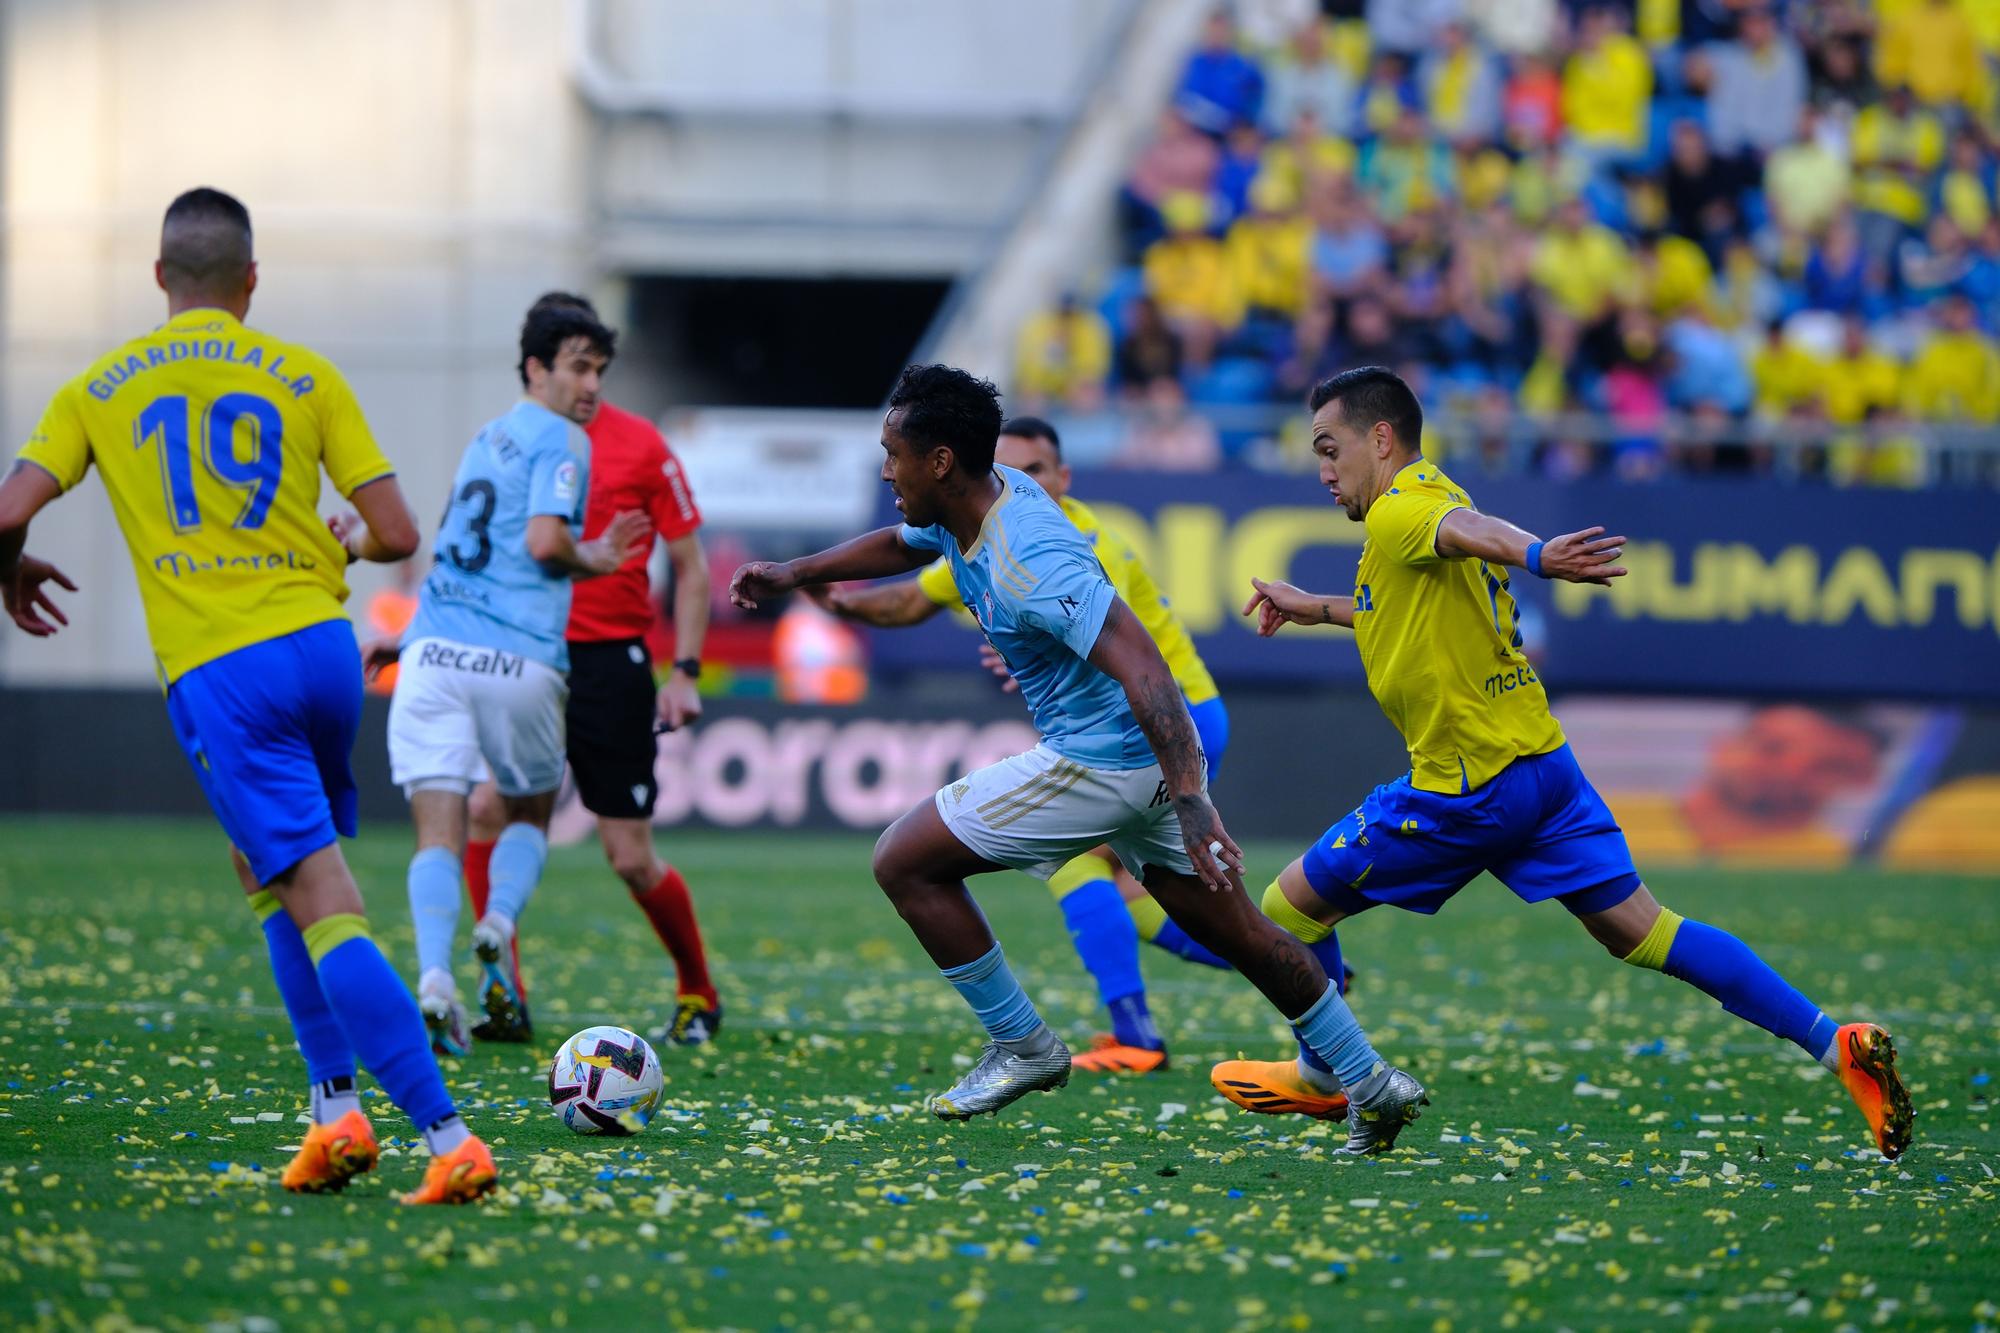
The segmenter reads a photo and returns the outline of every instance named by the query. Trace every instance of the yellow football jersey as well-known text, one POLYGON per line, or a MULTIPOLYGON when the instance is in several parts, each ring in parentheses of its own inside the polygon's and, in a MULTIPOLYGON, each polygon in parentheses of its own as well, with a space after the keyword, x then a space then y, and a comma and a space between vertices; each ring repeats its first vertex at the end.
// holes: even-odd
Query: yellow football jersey
POLYGON ((1439 523, 1452 510, 1472 507, 1469 498, 1428 460, 1420 458, 1398 472, 1389 490, 1371 505, 1364 519, 1367 535, 1356 575, 1354 631, 1370 689, 1408 747, 1415 788, 1456 795, 1484 785, 1516 758, 1557 750, 1565 741, 1537 675, 1521 651, 1517 610, 1509 589, 1508 570, 1479 560, 1442 558, 1435 547, 1439 523))
POLYGON ((247 327, 223 310, 193 308, 107 354, 57 392, 20 457, 47 471, 68 491, 95 462, 130 550, 161 675, 167 685, 197 666, 244 647, 344 615, 346 554, 318 513, 322 466, 343 496, 394 471, 374 441, 351 389, 331 362, 311 351, 247 327))
MULTIPOLYGON (((1065 496, 1059 504, 1078 530, 1090 537, 1096 554, 1115 590, 1133 611, 1155 643, 1189 704, 1199 704, 1218 697, 1219 691, 1184 626, 1128 542, 1103 525, 1092 510, 1080 502, 1065 496)), ((926 597, 936 605, 957 609, 962 603, 948 562, 940 560, 920 571, 919 584, 926 597)))

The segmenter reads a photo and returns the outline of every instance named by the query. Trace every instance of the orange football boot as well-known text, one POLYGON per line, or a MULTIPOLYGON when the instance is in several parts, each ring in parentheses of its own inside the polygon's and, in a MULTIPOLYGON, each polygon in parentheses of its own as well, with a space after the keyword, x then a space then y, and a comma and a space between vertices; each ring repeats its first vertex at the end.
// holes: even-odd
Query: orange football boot
POLYGON ((1073 1057, 1073 1067, 1094 1072, 1115 1072, 1148 1073, 1168 1068, 1170 1063, 1167 1051, 1132 1046, 1121 1043, 1112 1034, 1100 1034, 1095 1037, 1089 1050, 1073 1057))
POLYGON ((1349 1102, 1343 1093, 1323 1093, 1306 1082, 1299 1073, 1296 1060, 1258 1061, 1240 1059, 1220 1062, 1211 1070, 1211 1084, 1226 1098, 1245 1109, 1262 1114, 1299 1114, 1322 1120, 1343 1121, 1349 1116, 1349 1102))
POLYGON ((1913 1133, 1914 1110, 1907 1090, 1895 1066, 1895 1051, 1892 1038, 1883 1028, 1871 1023, 1849 1023, 1838 1028, 1834 1043, 1840 1057, 1840 1078, 1868 1122, 1879 1149, 1886 1159, 1896 1160, 1909 1148, 1913 1133))
POLYGON ((378 1162, 379 1150, 370 1121, 359 1109, 348 1112, 333 1124, 310 1126, 301 1147, 284 1171, 280 1182, 288 1190, 305 1193, 337 1192, 345 1187, 353 1177, 368 1172, 378 1162))
POLYGON ((493 1188, 497 1181, 497 1170, 487 1146, 474 1135, 450 1153, 432 1156, 421 1186, 401 1197, 403 1204, 462 1204, 472 1202, 493 1188))

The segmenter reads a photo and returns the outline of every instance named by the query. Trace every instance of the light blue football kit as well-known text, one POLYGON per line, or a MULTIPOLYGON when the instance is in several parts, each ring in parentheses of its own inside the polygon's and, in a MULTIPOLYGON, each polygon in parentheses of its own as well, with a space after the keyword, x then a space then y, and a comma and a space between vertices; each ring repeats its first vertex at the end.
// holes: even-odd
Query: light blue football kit
POLYGON ((912 549, 941 552, 948 560, 961 598, 1011 672, 1043 738, 1033 750, 979 770, 937 792, 935 805, 952 834, 981 858, 1047 878, 1073 856, 1106 843, 1136 875, 1156 865, 1185 874, 1192 871, 1158 763, 1130 708, 1121 684, 1088 662, 1116 594, 1086 538, 1032 479, 1013 469, 995 467, 1003 487, 969 552, 942 526, 902 527, 899 538, 912 549))
POLYGON ((565 634, 571 597, 571 580, 566 573, 549 573, 527 553, 527 529, 532 516, 562 517, 580 539, 588 484, 588 439, 581 427, 536 402, 525 399, 481 429, 463 455, 436 544, 436 561, 420 592, 418 610, 402 641, 407 645, 423 639, 441 639, 516 654, 567 672, 565 634))
MULTIPOLYGON (((559 517, 580 538, 588 486, 588 439, 581 427, 537 402, 525 399, 481 429, 462 457, 436 544, 436 560, 420 591, 418 609, 405 635, 389 730, 392 776, 409 794, 435 789, 465 794, 490 775, 504 797, 528 797, 556 790, 565 771, 566 631, 571 599, 571 575, 546 568, 528 552, 528 529, 535 516, 559 517)), ((456 1003, 450 975, 452 946, 459 912, 461 866, 456 850, 434 845, 419 850, 410 864, 408 884, 420 966, 419 998, 429 1016, 435 1004, 456 1003)), ((489 913, 512 925, 537 887, 546 856, 546 835, 534 822, 516 821, 503 830, 491 856, 489 913)))
POLYGON ((1098 769, 1128 770, 1152 765, 1154 756, 1129 707, 1121 685, 1087 662, 1116 594, 1090 543, 1035 481, 1019 471, 995 466, 1003 487, 970 551, 963 553, 943 526, 901 527, 900 540, 914 549, 943 553, 965 606, 1009 668, 1048 748, 1074 763, 1098 769))

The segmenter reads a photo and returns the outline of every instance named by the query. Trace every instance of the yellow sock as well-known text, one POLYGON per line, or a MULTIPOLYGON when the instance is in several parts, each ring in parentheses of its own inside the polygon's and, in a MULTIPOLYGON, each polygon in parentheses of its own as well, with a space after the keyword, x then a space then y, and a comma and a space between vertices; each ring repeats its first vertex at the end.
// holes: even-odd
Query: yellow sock
POLYGON ((1624 957, 1624 961, 1634 966, 1657 971, 1662 970, 1676 934, 1683 921, 1681 916, 1669 909, 1662 908, 1658 917, 1646 936, 1637 947, 1624 957))
POLYGON ((1306 944, 1317 944, 1333 934, 1333 927, 1313 920, 1291 904, 1278 881, 1274 880, 1265 890, 1261 906, 1267 917, 1306 944))
POLYGON ((371 938, 366 918, 358 914, 341 913, 328 916, 307 926, 302 932, 307 949, 315 965, 319 964, 327 955, 344 943, 357 938, 371 938))
POLYGON ((275 893, 267 889, 262 889, 248 896, 248 905, 261 923, 282 910, 282 906, 275 893))
POLYGON ((1168 919, 1164 909, 1149 895, 1143 895, 1138 898, 1126 900, 1125 905, 1133 920, 1140 938, 1149 942, 1155 940, 1168 919))
POLYGON ((1115 870, 1109 858, 1087 853, 1076 857, 1057 870, 1048 881, 1048 886, 1058 902, 1089 882, 1114 879, 1115 870))

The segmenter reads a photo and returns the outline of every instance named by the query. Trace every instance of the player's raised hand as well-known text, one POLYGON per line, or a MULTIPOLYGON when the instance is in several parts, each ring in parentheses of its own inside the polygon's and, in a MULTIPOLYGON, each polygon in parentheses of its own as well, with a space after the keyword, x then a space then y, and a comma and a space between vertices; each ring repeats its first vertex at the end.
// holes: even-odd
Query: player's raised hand
POLYGON ((1605 536, 1605 527, 1595 526, 1581 531, 1562 535, 1544 542, 1541 551, 1541 573, 1548 578, 1580 583, 1608 585, 1613 578, 1624 576, 1628 571, 1616 562, 1621 558, 1627 539, 1622 536, 1605 536))
POLYGON ((743 609, 756 609, 761 600, 769 600, 799 587, 789 562, 773 562, 761 561, 744 564, 733 574, 730 586, 730 597, 733 604, 743 609))
POLYGON ((981 642, 979 652, 981 665, 1001 679, 1003 692, 1018 692, 1019 686, 1006 662, 999 652, 988 642, 981 642))
POLYGON ((1216 892, 1241 891, 1244 855, 1222 824, 1219 815, 1205 791, 1174 798, 1174 806, 1187 852, 1196 874, 1210 890, 1216 892))
POLYGON ((52 582, 71 592, 77 591, 77 585, 58 569, 45 561, 23 554, 18 559, 13 577, 0 584, 0 601, 16 625, 25 632, 35 637, 49 637, 68 625, 67 618, 49 596, 42 584, 52 582))
POLYGON ((1253 594, 1243 609, 1244 616, 1257 615, 1257 631, 1261 637, 1271 637, 1285 624, 1309 625, 1335 623, 1327 599, 1314 596, 1286 582, 1274 580, 1269 582, 1252 578, 1253 594))

